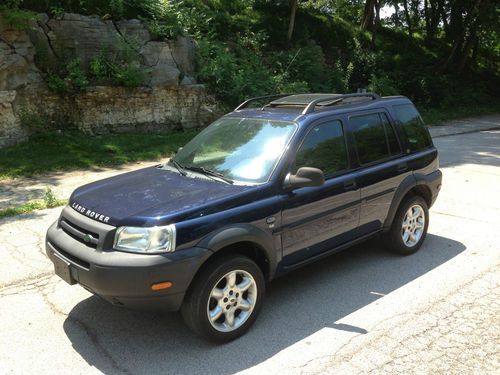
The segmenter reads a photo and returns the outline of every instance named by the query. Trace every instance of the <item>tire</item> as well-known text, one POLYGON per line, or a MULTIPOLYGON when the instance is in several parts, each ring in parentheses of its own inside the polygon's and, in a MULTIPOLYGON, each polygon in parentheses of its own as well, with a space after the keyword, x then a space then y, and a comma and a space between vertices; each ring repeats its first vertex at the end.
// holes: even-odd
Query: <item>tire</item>
POLYGON ((391 228, 385 235, 385 242, 387 246, 392 252, 403 255, 409 255, 414 253, 419 250, 426 236, 429 223, 429 215, 427 203, 421 196, 410 196, 402 202, 394 218, 391 228), (412 208, 413 218, 406 216, 412 208), (407 224, 403 227, 404 222, 407 224), (409 233, 413 233, 413 237, 409 233), (419 214, 418 209, 421 210, 419 214))
POLYGON ((181 309, 181 313, 184 321, 189 328, 199 335, 209 340, 221 343, 231 341, 241 336, 251 327, 260 311, 265 293, 265 280, 262 271, 257 264, 247 257, 239 255, 232 255, 217 259, 205 266, 192 284, 187 293, 181 309), (208 314, 213 314, 218 319, 211 320, 208 314), (230 286, 234 274, 233 287, 230 286))

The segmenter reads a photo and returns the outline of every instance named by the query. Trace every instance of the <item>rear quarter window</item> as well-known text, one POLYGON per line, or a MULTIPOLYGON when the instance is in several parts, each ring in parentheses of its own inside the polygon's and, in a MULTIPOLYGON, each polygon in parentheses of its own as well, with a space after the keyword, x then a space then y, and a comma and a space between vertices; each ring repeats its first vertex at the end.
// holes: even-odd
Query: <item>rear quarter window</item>
POLYGON ((396 117, 400 124, 404 134, 407 140, 408 146, 410 152, 421 150, 429 147, 433 144, 429 132, 425 127, 419 114, 415 107, 411 104, 404 104, 402 105, 397 105, 393 107, 396 117))

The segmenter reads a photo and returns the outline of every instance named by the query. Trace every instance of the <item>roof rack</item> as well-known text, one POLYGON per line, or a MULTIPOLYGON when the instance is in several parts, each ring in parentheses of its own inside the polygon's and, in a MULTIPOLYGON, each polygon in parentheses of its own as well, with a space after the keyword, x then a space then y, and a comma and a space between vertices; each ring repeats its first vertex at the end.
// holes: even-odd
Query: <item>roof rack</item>
POLYGON ((272 106, 270 107, 283 106, 298 106, 302 107, 305 106, 305 108, 302 112, 302 116, 314 112, 316 105, 326 106, 333 105, 342 101, 347 98, 368 97, 372 100, 379 99, 380 95, 370 92, 366 92, 364 93, 336 94, 281 94, 269 95, 251 98, 240 104, 234 111, 246 108, 253 102, 266 99, 277 99, 291 97, 289 101, 283 100, 277 100, 269 102, 262 107, 262 111, 265 107, 272 106))
POLYGON ((302 115, 305 115, 314 112, 316 105, 322 102, 329 101, 328 105, 332 105, 342 101, 347 98, 358 97, 371 97, 373 101, 381 97, 377 94, 368 92, 366 93, 362 93, 340 94, 330 96, 326 96, 321 98, 316 99, 308 103, 305 109, 303 110, 302 115))
POLYGON ((251 103, 255 101, 257 101, 265 99, 269 99, 280 98, 293 95, 295 94, 288 93, 286 94, 280 94, 268 95, 257 97, 251 98, 247 100, 242 103, 237 107, 236 107, 234 111, 235 111, 246 108, 251 103))

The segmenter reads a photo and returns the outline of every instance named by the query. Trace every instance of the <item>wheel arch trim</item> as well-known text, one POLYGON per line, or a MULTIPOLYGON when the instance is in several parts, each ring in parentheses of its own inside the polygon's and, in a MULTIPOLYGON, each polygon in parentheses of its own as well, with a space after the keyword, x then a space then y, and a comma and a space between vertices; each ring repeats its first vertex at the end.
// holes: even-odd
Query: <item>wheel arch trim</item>
POLYGON ((215 255, 220 251, 238 243, 245 242, 254 244, 267 260, 268 266, 267 272, 268 280, 274 278, 277 266, 278 257, 273 240, 272 236, 254 225, 241 223, 243 224, 235 224, 220 229, 203 238, 197 245, 198 246, 211 250, 215 255))

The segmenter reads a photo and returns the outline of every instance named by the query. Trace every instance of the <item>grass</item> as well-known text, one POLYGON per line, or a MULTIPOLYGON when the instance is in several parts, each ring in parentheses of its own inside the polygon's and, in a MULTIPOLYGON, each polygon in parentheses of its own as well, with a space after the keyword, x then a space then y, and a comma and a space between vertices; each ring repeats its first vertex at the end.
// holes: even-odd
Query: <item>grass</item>
POLYGON ((419 108, 422 116, 426 124, 433 126, 439 126, 444 122, 461 118, 471 117, 499 113, 500 101, 494 101, 489 103, 477 104, 466 104, 458 106, 442 108, 438 109, 434 108, 430 109, 423 108, 419 108))
POLYGON ((30 201, 19 206, 3 209, 0 210, 0 219, 3 218, 23 214, 29 213, 35 210, 39 210, 43 209, 52 208, 60 206, 67 204, 67 199, 57 199, 50 188, 46 188, 44 196, 42 199, 34 200, 30 201))
POLYGON ((74 132, 60 133, 49 133, 34 135, 27 141, 10 147, 0 149, 0 180, 10 178, 26 176, 54 171, 65 171, 79 169, 87 169, 95 167, 115 166, 130 162, 138 161, 153 160, 173 155, 177 149, 185 144, 195 136, 199 130, 190 130, 181 132, 175 132, 167 135, 147 134, 120 134, 96 136, 89 136, 74 132))

